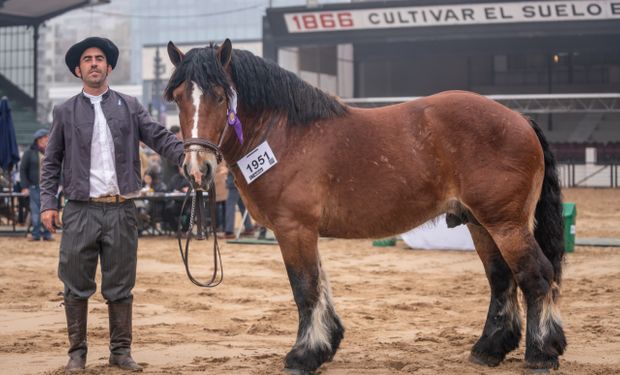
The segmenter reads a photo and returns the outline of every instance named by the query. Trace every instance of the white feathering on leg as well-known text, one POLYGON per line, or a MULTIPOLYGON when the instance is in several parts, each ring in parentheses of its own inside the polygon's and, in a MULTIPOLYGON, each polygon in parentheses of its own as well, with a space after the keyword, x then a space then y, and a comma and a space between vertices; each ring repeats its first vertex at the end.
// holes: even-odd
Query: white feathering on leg
POLYGON ((304 346, 310 349, 326 348, 327 350, 331 350, 330 333, 330 320, 334 318, 330 316, 330 311, 333 311, 333 307, 330 284, 325 273, 321 269, 320 273, 319 290, 319 298, 311 313, 310 325, 297 344, 300 346, 304 346))

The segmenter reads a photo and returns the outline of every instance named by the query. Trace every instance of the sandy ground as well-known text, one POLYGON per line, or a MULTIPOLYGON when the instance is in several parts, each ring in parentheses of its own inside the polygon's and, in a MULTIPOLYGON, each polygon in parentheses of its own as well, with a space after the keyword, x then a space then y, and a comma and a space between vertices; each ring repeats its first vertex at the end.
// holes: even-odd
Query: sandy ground
MULTIPOLYGON (((331 279, 336 309, 346 327, 345 338, 334 360, 321 368, 320 373, 333 375, 350 374, 519 374, 523 367, 523 344, 495 369, 468 363, 468 352, 482 330, 490 293, 480 261, 474 252, 410 250, 400 240, 396 247, 373 247, 371 240, 321 240, 319 244, 324 265, 331 279)), ((225 274, 224 283, 215 289, 204 289, 193 286, 185 275, 175 242, 171 237, 140 239, 138 274, 134 311, 134 357, 150 374, 282 374, 282 359, 294 341, 297 325, 297 314, 279 250, 276 246, 222 244, 225 274)), ((0 374, 60 374, 66 361, 67 336, 60 293, 62 286, 56 275, 58 243, 31 243, 22 238, 1 237, 0 245, 0 374)), ((577 247, 574 253, 568 255, 564 275, 562 308, 569 345, 558 374, 620 374, 620 248, 577 247)), ((580 190, 565 190, 566 201, 577 202, 577 236, 620 237, 620 190, 580 190)), ((107 308, 98 292, 90 301, 88 374, 118 374, 123 372, 107 367, 107 308)), ((194 269, 206 277, 210 263, 208 246, 194 247, 194 269)))

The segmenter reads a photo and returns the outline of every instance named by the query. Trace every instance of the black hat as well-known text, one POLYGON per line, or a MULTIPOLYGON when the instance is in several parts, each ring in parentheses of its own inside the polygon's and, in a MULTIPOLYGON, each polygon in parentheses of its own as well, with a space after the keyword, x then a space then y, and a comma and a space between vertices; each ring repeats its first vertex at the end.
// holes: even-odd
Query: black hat
POLYGON ((117 47, 113 42, 106 38, 98 37, 89 37, 70 47, 65 56, 65 62, 72 74, 78 77, 75 71, 75 67, 79 66, 80 57, 85 50, 92 47, 96 47, 102 50, 106 56, 108 64, 114 69, 118 59, 119 51, 117 47))

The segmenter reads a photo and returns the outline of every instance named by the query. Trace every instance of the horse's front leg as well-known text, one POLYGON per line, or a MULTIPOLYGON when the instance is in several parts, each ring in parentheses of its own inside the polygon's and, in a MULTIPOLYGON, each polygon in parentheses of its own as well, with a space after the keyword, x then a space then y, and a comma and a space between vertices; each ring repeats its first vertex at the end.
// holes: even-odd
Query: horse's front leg
POLYGON ((300 223, 295 223, 288 221, 275 230, 276 237, 279 243, 299 314, 299 324, 296 342, 285 358, 285 369, 296 374, 311 374, 323 363, 333 358, 343 337, 344 329, 338 316, 333 307, 330 286, 326 274, 322 269, 317 246, 318 234, 316 230, 309 229, 300 223))

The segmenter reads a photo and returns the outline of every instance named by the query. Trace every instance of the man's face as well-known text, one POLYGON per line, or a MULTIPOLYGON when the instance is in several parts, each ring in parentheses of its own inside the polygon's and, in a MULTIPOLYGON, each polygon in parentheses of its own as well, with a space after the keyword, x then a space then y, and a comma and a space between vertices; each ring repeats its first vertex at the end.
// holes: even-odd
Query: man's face
POLYGON ((47 136, 43 136, 37 139, 37 145, 40 149, 44 150, 46 147, 47 146, 49 137, 46 135, 47 136))
POLYGON ((102 50, 96 47, 90 47, 81 54, 79 66, 74 69, 76 69, 76 73, 83 81, 86 86, 96 88, 100 87, 106 83, 108 74, 110 73, 112 69, 110 65, 108 65, 107 59, 102 50))

